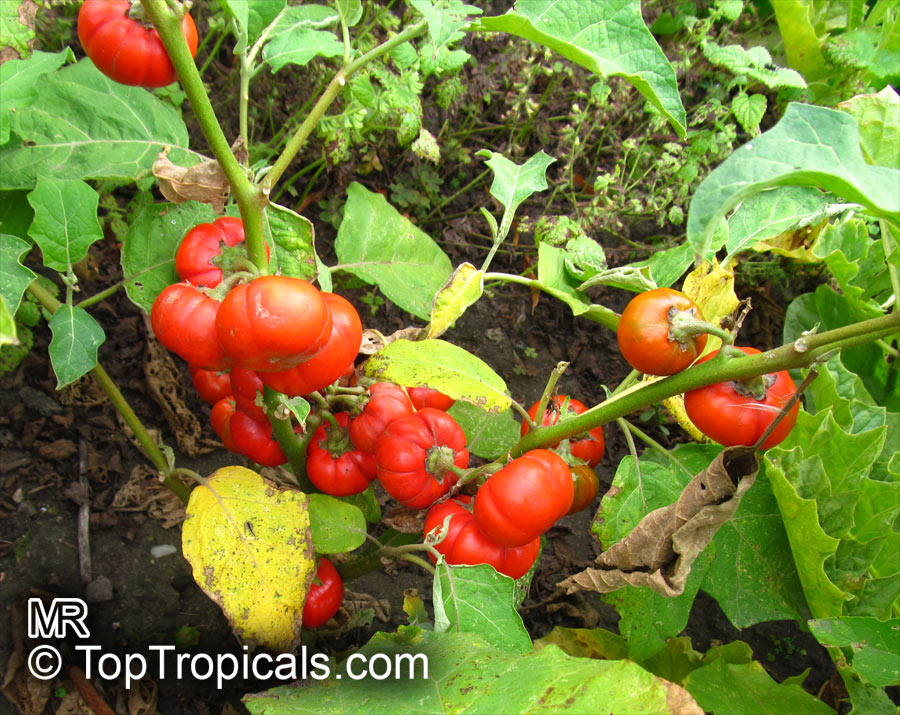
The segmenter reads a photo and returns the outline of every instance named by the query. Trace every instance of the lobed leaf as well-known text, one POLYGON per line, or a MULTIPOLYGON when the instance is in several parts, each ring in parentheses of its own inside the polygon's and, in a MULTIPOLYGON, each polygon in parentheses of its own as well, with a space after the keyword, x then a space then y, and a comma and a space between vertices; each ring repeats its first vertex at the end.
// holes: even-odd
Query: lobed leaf
POLYGON ((181 166, 190 166, 202 160, 202 156, 189 150, 187 129, 177 110, 143 88, 122 86, 101 74, 89 60, 85 59, 78 63, 41 76, 34 84, 36 96, 32 103, 11 117, 11 129, 18 139, 0 148, 0 163, 5 169, 0 175, 0 189, 32 188, 39 174, 65 179, 107 179, 131 181, 150 176, 152 165, 161 151, 169 149, 169 160, 181 166))
POLYGON ((678 92, 675 72, 644 23, 639 0, 518 0, 513 9, 503 15, 481 18, 478 25, 482 30, 506 32, 531 40, 548 47, 575 63, 603 76, 620 76, 629 81, 646 99, 668 119, 679 136, 685 137, 686 114, 678 92))
POLYGON ((54 270, 65 273, 85 257, 91 245, 104 236, 97 217, 99 194, 82 180, 67 180, 39 175, 35 187, 28 195, 28 200, 34 211, 35 217, 29 230, 29 236, 35 240, 42 252, 44 265, 54 270))
POLYGON ((84 309, 64 304, 54 313, 49 322, 52 337, 49 347, 49 353, 53 369, 57 379, 57 390, 76 381, 96 366, 99 346, 105 341, 105 333, 97 321, 84 309))
POLYGON ((378 633, 358 652, 369 660, 374 656, 398 664, 403 673, 389 685, 369 674, 363 679, 348 678, 348 666, 359 672, 359 663, 343 662, 330 679, 301 688, 282 686, 243 699, 252 715, 284 715, 346 713, 364 709, 368 712, 390 712, 396 715, 458 712, 600 712, 609 714, 695 712, 696 707, 684 690, 627 661, 608 661, 569 657, 553 645, 525 655, 496 650, 476 635, 465 633, 436 634, 409 626, 400 628, 396 634, 378 633))
POLYGON ((10 118, 12 113, 20 111, 33 103, 37 96, 35 84, 38 77, 55 71, 65 63, 74 60, 74 54, 67 48, 57 53, 49 53, 36 51, 26 60, 9 60, 0 65, 0 146, 10 140, 10 118))
POLYGON ((433 581, 433 601, 435 632, 472 633, 481 637, 493 647, 505 652, 525 654, 530 652, 533 647, 531 639, 514 605, 515 580, 497 572, 493 567, 484 564, 473 566, 450 566, 442 559, 438 562, 433 581))
POLYGON ((32 248, 28 243, 14 236, 0 232, 0 294, 10 314, 15 315, 27 287, 37 276, 32 270, 23 265, 22 258, 32 248))
POLYGON ((424 320, 429 320, 433 297, 447 281, 452 272, 450 260, 433 240, 388 204, 384 197, 368 190, 355 181, 348 187, 348 197, 342 220, 335 243, 335 249, 342 268, 368 283, 377 285, 390 300, 401 308, 424 320))
POLYGON ((765 189, 780 185, 799 185, 819 187, 863 205, 874 214, 900 223, 900 169, 870 166, 864 160, 859 144, 859 132, 855 121, 845 113, 818 106, 791 103, 780 121, 771 129, 745 144, 703 180, 691 201, 687 225, 687 240, 699 256, 711 258, 724 242, 712 238, 718 222, 742 201, 765 189))
POLYGON ((520 438, 520 423, 514 419, 511 409, 496 413, 488 412, 469 402, 457 400, 447 412, 462 428, 466 436, 466 446, 470 453, 487 460, 499 459, 513 447, 520 438))

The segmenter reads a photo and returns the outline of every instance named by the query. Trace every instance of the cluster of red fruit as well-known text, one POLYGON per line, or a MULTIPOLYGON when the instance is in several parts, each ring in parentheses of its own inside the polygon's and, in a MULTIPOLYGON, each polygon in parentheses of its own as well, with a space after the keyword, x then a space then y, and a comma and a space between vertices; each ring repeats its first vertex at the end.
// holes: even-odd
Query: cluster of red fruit
POLYGON ((261 465, 274 466, 287 460, 273 436, 271 426, 256 397, 267 385, 289 396, 305 395, 322 389, 352 370, 362 340, 362 326, 355 308, 338 294, 321 292, 306 280, 284 276, 263 276, 231 288, 219 301, 217 293, 223 290, 223 268, 246 260, 239 246, 244 240, 243 224, 238 218, 224 217, 194 227, 184 236, 176 255, 176 272, 183 282, 168 286, 157 297, 151 309, 151 324, 161 344, 187 361, 198 393, 214 406, 211 419, 214 429, 229 450, 246 455, 261 465))

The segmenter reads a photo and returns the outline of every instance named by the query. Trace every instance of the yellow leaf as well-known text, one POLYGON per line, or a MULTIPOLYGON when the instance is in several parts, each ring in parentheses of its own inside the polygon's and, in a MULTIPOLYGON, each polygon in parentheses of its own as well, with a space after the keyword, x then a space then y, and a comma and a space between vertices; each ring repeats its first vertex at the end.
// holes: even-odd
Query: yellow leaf
MULTIPOLYGON (((735 311, 740 303, 734 291, 734 274, 729 265, 720 266, 717 261, 712 263, 705 261, 688 275, 684 281, 682 291, 698 305, 705 320, 717 326, 721 325, 721 320, 735 311)), ((718 350, 722 341, 717 337, 709 335, 704 354, 718 350)))
POLYGON ((459 265, 444 285, 436 294, 432 305, 431 318, 425 338, 435 338, 445 333, 466 310, 470 306, 478 300, 483 293, 483 273, 469 263, 459 265))
POLYGON ((194 581, 221 607, 238 637, 246 643, 263 645, 275 651, 289 651, 299 644, 302 610, 308 587, 314 577, 315 565, 307 497, 303 492, 280 490, 253 471, 242 467, 230 466, 216 471, 207 481, 208 486, 197 486, 191 493, 182 532, 182 553, 192 565, 194 581))
POLYGON ((806 226, 786 232, 765 240, 760 241, 753 245, 753 250, 759 252, 770 252, 789 257, 799 262, 816 263, 821 261, 813 252, 814 244, 829 221, 825 220, 816 225, 806 226))

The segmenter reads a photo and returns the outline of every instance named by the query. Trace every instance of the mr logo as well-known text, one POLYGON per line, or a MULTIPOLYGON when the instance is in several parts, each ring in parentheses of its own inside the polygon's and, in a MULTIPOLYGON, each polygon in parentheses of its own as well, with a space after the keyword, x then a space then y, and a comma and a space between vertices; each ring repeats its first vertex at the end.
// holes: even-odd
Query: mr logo
POLYGON ((90 633, 84 622, 88 614, 86 603, 81 598, 55 598, 50 602, 49 609, 45 608, 44 602, 38 598, 29 598, 27 604, 27 634, 29 638, 36 639, 65 638, 67 634, 67 626, 80 639, 90 638, 90 633))

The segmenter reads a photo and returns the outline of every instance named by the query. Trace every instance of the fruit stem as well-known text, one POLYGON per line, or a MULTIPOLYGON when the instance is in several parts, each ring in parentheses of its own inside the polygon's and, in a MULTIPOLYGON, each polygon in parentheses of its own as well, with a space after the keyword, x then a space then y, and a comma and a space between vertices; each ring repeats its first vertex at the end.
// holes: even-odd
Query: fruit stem
POLYGON ((551 397, 555 390, 558 381, 569 365, 570 363, 561 360, 552 371, 539 401, 536 416, 539 421, 537 423, 529 416, 528 420, 529 430, 533 429, 543 424, 543 418, 551 397))
POLYGON ((667 313, 669 328, 668 337, 671 342, 675 342, 684 347, 688 345, 692 339, 700 335, 707 334, 714 335, 722 340, 723 345, 731 345, 734 341, 734 335, 730 332, 705 320, 697 319, 696 314, 696 309, 680 310, 672 306, 667 313))

